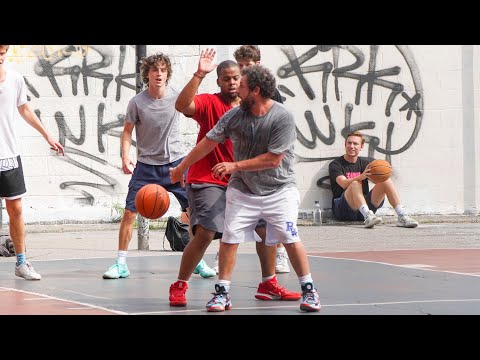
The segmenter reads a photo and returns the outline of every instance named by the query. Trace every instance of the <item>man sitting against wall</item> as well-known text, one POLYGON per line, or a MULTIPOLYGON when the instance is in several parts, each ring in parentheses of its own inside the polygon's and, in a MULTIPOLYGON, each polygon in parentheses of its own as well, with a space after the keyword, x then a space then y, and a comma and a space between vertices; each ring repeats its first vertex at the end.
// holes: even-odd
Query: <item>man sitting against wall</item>
POLYGON ((365 141, 364 135, 360 132, 356 131, 348 134, 345 143, 345 154, 333 160, 329 166, 329 174, 333 196, 332 203, 332 210, 336 219, 340 221, 364 221, 365 228, 372 228, 376 225, 381 223, 382 219, 376 215, 377 210, 383 206, 386 195, 389 202, 395 210, 398 216, 397 227, 414 228, 418 226, 418 222, 411 218, 401 203, 399 194, 391 178, 383 182, 377 183, 370 191, 368 177, 371 171, 366 166, 375 159, 368 157, 364 157, 358 156, 364 147, 365 141))

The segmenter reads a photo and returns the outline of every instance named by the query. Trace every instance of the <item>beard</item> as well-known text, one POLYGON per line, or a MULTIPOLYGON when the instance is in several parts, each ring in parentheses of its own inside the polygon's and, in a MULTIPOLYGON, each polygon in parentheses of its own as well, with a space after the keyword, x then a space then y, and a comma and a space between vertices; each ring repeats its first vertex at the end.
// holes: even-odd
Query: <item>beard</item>
POLYGON ((252 108, 254 104, 254 100, 251 98, 250 94, 244 99, 242 99, 240 106, 242 110, 246 111, 247 113, 252 108))

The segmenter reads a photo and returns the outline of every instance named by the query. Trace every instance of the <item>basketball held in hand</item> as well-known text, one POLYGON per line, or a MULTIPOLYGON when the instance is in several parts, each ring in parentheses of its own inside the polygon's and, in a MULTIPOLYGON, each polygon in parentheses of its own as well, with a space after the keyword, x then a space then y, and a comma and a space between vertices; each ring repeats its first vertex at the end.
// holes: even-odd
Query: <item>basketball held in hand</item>
POLYGON ((135 200, 135 205, 137 209, 141 216, 150 219, 157 219, 164 215, 169 208, 170 204, 170 198, 168 193, 165 188, 159 185, 155 184, 148 184, 144 186, 137 192, 135 200))
POLYGON ((389 162, 385 160, 378 159, 373 161, 366 167, 371 169, 371 172, 368 178, 375 183, 378 183, 383 182, 387 180, 391 177, 392 172, 392 168, 389 162))

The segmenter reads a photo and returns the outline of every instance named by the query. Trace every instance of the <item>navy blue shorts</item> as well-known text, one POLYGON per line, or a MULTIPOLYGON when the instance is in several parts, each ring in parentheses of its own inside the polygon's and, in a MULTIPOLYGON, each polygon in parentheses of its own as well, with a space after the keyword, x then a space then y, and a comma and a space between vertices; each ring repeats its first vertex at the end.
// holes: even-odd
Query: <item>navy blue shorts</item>
MULTIPOLYGON (((334 199, 334 205, 332 210, 336 219, 340 221, 365 221, 364 217, 359 210, 353 210, 349 205, 344 196, 343 192, 341 196, 342 197, 334 199)), ((372 191, 370 191, 366 198, 366 202, 369 209, 376 213, 378 209, 382 207, 384 203, 384 199, 378 207, 378 208, 373 205, 371 201, 371 197, 372 191)))
POLYGON ((183 159, 183 158, 169 164, 163 165, 150 165, 139 162, 137 163, 128 186, 128 191, 125 208, 133 212, 137 212, 135 205, 135 198, 137 193, 144 185, 151 184, 157 184, 163 186, 168 191, 174 194, 184 212, 188 207, 188 201, 186 189, 181 187, 180 182, 173 184, 170 181, 169 172, 169 168, 176 167, 183 159))

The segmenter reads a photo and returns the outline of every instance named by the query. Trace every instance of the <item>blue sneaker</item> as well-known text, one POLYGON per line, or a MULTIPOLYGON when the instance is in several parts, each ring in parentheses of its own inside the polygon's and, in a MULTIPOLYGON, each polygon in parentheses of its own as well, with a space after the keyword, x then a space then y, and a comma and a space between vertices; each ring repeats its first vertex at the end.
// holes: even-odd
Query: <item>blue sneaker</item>
POLYGON ((112 279, 127 278, 130 274, 127 264, 120 264, 117 262, 109 268, 103 275, 102 277, 105 279, 112 279))
POLYGON ((299 308, 303 311, 310 312, 320 311, 321 307, 318 292, 314 286, 311 282, 309 282, 302 285, 302 301, 299 308))
POLYGON ((232 305, 229 293, 226 291, 224 286, 219 286, 217 283, 215 286, 215 293, 213 293, 214 297, 207 303, 206 307, 208 312, 220 312, 231 309, 232 305))
POLYGON ((206 263, 203 259, 202 259, 196 267, 193 272, 193 274, 200 274, 203 278, 207 278, 215 276, 216 274, 215 270, 211 269, 206 263))

